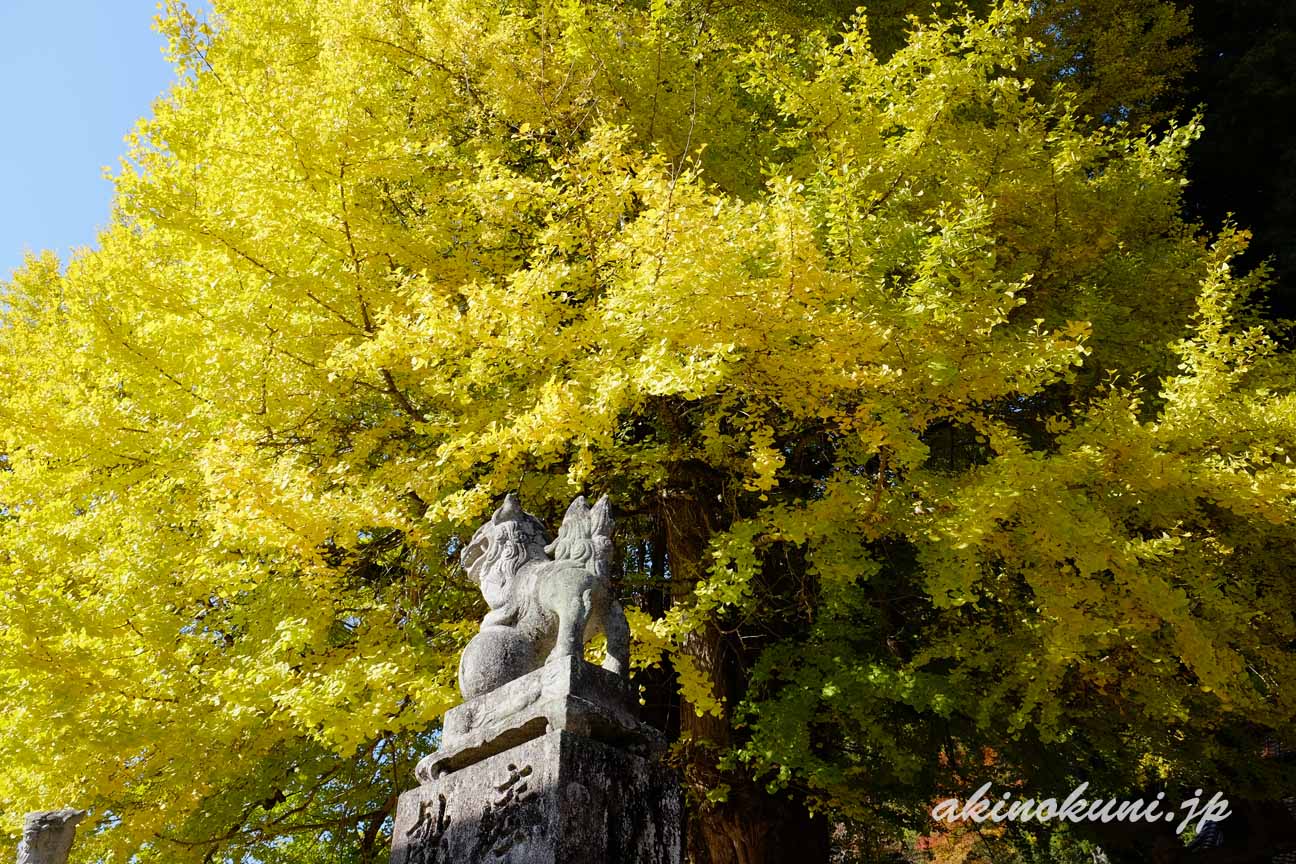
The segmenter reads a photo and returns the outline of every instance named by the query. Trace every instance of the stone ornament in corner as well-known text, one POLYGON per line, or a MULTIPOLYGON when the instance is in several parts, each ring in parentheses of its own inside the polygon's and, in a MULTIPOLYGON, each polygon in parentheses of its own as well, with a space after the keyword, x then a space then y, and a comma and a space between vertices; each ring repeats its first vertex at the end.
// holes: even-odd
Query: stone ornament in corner
POLYGON ((66 808, 61 810, 31 812, 25 816, 22 836, 17 852, 17 864, 66 864, 75 836, 76 828, 86 815, 88 811, 66 808))
POLYGON ((511 494, 462 550, 461 561, 491 608, 461 657, 459 675, 464 702, 444 712, 438 749, 421 759, 414 771, 420 785, 399 795, 393 827, 391 864, 680 864, 683 858, 682 799, 676 778, 660 759, 667 746, 661 733, 638 718, 638 694, 628 675, 629 631, 624 613, 611 593, 612 521, 606 497, 590 508, 582 497, 572 502, 552 543, 540 522, 511 494), (601 632, 607 636, 607 657, 601 668, 584 660, 585 641, 601 632))
POLYGON ((479 528, 460 556, 469 577, 479 586, 490 608, 477 635, 466 646, 459 664, 459 684, 464 697, 470 700, 536 670, 552 659, 582 656, 585 642, 602 632, 607 638, 607 657, 602 667, 624 677, 628 674, 629 631, 624 612, 610 590, 613 521, 606 495, 592 508, 579 496, 568 507, 556 539, 551 543, 540 520, 522 510, 518 497, 510 493, 488 522, 479 528))

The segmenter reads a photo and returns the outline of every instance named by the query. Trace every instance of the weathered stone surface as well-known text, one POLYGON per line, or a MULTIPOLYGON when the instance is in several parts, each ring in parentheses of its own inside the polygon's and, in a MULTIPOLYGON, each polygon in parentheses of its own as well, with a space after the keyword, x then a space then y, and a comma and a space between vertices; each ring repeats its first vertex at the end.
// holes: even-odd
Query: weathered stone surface
POLYGON ((569 656, 552 660, 541 668, 512 681, 487 694, 462 703, 444 714, 441 748, 421 761, 416 771, 419 781, 426 782, 553 731, 567 731, 616 745, 636 755, 653 755, 665 748, 661 733, 637 720, 637 695, 629 680, 577 658, 569 656))
POLYGON ((67 808, 59 810, 28 813, 25 817, 22 838, 17 849, 17 864, 65 864, 75 837, 76 827, 86 815, 86 811, 67 808))
POLYGON ((444 714, 441 746, 416 766, 420 787, 400 795, 394 828, 391 864, 679 864, 681 857, 681 799, 678 784, 658 758, 666 747, 661 734, 637 719, 637 694, 627 678, 629 634, 624 614, 612 595, 609 576, 612 522, 606 497, 592 509, 579 497, 570 505, 556 540, 550 543, 542 525, 511 495, 464 549, 460 559, 491 608, 461 657, 459 675, 466 701, 444 714), (601 631, 607 638, 607 657, 602 669, 583 661, 584 642, 601 631))
POLYGON ((566 731, 554 731, 427 783, 400 796, 394 829, 392 864, 679 864, 681 857, 681 821, 679 789, 669 772, 653 760, 627 753, 620 748, 566 731))
POLYGON ((601 633, 607 637, 606 669, 625 676, 628 669, 629 632, 624 613, 611 591, 610 576, 612 520, 606 495, 591 509, 580 496, 568 508, 556 540, 551 543, 540 520, 523 511, 516 496, 510 494, 488 522, 478 529, 460 556, 469 577, 479 586, 490 608, 478 633, 466 647, 460 660, 459 683, 464 696, 472 700, 540 667, 545 661, 570 656, 581 656, 585 642, 601 633))

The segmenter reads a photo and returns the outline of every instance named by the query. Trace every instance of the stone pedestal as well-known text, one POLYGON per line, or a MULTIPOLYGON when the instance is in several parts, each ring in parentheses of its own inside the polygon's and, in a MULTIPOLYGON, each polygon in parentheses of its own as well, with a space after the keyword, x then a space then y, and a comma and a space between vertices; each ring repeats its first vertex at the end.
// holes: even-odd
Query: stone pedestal
POLYGON ((635 718, 635 692, 622 677, 571 657, 558 660, 446 712, 441 748, 418 764, 419 787, 401 795, 394 825, 392 864, 680 864, 681 858, 681 805, 678 785, 658 759, 665 747, 661 735, 635 718))

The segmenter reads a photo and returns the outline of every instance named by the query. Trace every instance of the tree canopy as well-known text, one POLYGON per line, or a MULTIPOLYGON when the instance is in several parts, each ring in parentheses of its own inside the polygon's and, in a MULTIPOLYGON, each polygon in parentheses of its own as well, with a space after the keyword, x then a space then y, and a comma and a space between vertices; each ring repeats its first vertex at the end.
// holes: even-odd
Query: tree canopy
POLYGON ((1233 225, 1212 234, 1182 217, 1186 157, 1200 125, 1170 122, 1166 98, 1188 66, 1185 15, 1165 3, 1011 3, 909 19, 910 3, 855 14, 826 3, 218 0, 208 22, 175 5, 162 17, 179 81, 129 139, 110 228, 70 263, 34 256, 4 287, 0 321, 0 663, 0 810, 11 833, 22 811, 72 803, 90 809, 76 861, 384 861, 389 812, 456 695, 456 657, 483 610, 454 560, 461 541, 508 490, 551 523, 577 492, 609 493, 619 511, 620 589, 630 608, 638 674, 677 742, 696 862, 775 861, 779 844, 815 830, 806 812, 894 837, 987 751, 987 770, 1050 790, 1079 776, 1113 789, 1211 781, 1263 795, 1272 780, 1253 757, 1259 741, 1296 720, 1296 593, 1284 560, 1296 537, 1296 366, 1254 304, 1267 272, 1233 272, 1249 234, 1233 225))

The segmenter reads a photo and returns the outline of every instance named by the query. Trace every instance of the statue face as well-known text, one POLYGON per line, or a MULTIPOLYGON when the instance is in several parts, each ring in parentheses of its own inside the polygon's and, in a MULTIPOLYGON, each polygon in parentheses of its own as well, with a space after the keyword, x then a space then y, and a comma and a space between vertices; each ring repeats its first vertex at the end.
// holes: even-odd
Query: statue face
POLYGON ((485 558, 486 566, 481 574, 480 587, 484 597, 491 608, 496 608, 505 604, 511 595, 513 578, 519 568, 527 560, 526 549, 515 535, 516 531, 504 530, 495 539, 485 558))
POLYGON ((513 590, 513 577, 524 564, 533 559, 543 559, 545 538, 538 523, 515 521, 493 522, 481 527, 461 554, 461 561, 471 579, 478 584, 489 606, 493 609, 507 604, 513 590))
POLYGON ((492 539, 488 530, 492 526, 488 523, 477 530, 468 545, 462 550, 460 558, 462 565, 472 580, 480 584, 482 580, 482 571, 492 539))
POLYGON ((549 542, 543 524, 535 517, 522 510, 515 496, 509 495, 504 505, 496 510, 489 522, 479 527, 461 553, 460 560, 472 579, 479 584, 482 580, 479 570, 485 560, 494 557, 494 549, 511 541, 520 544, 530 557, 543 557, 545 547, 549 542))

